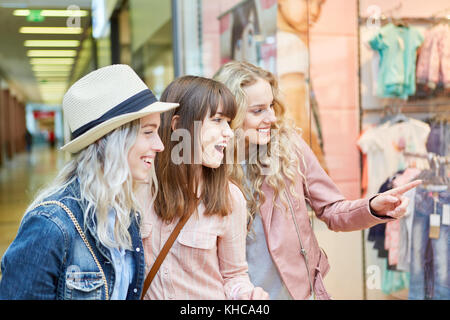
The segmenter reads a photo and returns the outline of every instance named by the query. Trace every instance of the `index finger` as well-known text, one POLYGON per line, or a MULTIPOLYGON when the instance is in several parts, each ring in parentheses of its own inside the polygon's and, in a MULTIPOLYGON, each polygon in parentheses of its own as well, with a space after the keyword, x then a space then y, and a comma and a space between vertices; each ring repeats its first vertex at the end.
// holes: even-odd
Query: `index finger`
POLYGON ((413 181, 408 183, 402 186, 392 189, 387 192, 389 194, 402 194, 416 187, 422 183, 424 181, 420 180, 415 180, 413 181))

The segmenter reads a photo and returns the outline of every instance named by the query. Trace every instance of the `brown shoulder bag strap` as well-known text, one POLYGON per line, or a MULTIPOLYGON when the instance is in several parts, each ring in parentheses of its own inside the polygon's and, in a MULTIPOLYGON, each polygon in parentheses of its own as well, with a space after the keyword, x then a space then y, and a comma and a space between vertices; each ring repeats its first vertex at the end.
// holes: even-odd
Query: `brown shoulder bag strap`
POLYGON ((142 301, 153 279, 157 273, 162 263, 169 251, 181 230, 191 215, 185 215, 180 220, 169 237, 155 261, 153 265, 144 282, 141 298, 142 301))

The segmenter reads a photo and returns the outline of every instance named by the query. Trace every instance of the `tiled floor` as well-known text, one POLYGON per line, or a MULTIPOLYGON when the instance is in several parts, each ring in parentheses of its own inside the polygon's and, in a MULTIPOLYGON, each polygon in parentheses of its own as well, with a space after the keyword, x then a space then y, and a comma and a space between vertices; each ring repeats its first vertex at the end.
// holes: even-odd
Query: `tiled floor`
POLYGON ((3 167, 0 168, 0 257, 2 257, 9 245, 13 240, 17 232, 21 220, 25 210, 30 203, 37 191, 53 179, 66 160, 64 153, 50 148, 46 146, 34 147, 30 153, 25 153, 17 154, 13 160, 6 161, 3 167))

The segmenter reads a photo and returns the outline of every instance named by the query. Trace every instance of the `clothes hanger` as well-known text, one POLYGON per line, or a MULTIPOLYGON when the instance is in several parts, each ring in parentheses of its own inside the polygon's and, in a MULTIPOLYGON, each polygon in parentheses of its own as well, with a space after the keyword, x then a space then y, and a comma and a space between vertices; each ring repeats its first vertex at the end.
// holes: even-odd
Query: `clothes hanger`
POLYGON ((450 186, 450 180, 447 176, 438 174, 441 168, 440 157, 433 153, 428 153, 428 158, 430 165, 430 169, 423 170, 416 178, 417 179, 423 180, 425 188, 430 191, 436 192, 440 192, 448 190, 450 186))
POLYGON ((379 125, 383 124, 387 122, 393 118, 392 112, 390 112, 391 108, 391 106, 387 105, 384 108, 384 113, 383 117, 379 120, 378 125, 379 125))
POLYGON ((394 115, 389 121, 391 125, 402 122, 406 122, 409 121, 409 118, 404 115, 401 111, 401 106, 398 105, 394 107, 396 110, 395 114, 394 115))

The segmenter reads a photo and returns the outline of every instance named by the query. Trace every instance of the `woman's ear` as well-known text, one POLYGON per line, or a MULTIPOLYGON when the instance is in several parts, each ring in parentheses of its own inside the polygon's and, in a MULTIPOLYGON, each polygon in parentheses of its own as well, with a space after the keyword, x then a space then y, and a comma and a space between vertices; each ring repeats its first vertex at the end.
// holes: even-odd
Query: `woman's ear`
POLYGON ((177 128, 179 119, 179 115, 175 115, 172 117, 171 124, 172 131, 175 131, 177 128))

